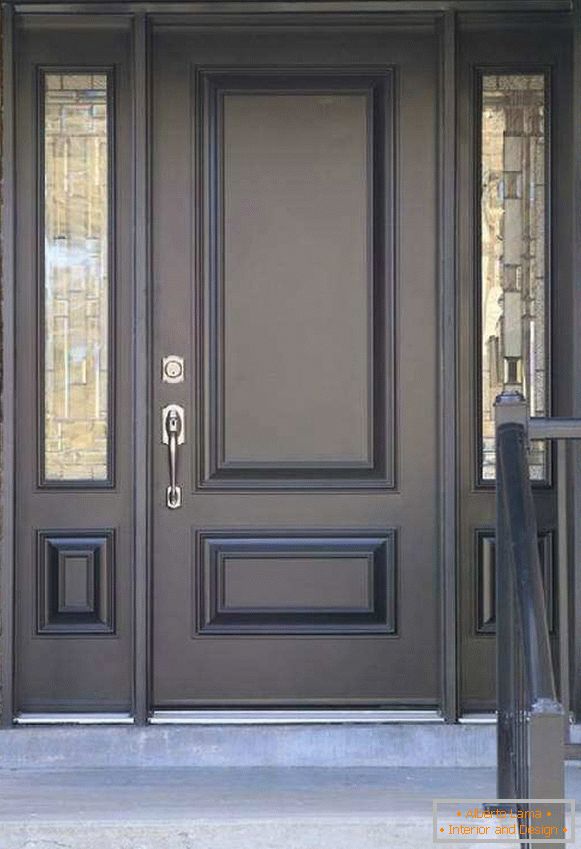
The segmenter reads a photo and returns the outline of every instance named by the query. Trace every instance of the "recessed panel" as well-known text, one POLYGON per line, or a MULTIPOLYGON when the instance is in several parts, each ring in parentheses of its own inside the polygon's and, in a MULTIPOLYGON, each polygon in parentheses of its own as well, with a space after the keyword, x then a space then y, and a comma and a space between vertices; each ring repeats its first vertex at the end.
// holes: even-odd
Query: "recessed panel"
MULTIPOLYGON (((494 634, 496 623, 496 546, 494 532, 489 530, 477 530, 476 535, 476 567, 477 571, 476 606, 476 634, 494 634)), ((549 531, 539 533, 538 539, 539 553, 549 629, 550 633, 554 635, 556 624, 555 597, 555 580, 553 554, 553 533, 549 531)))
POLYGON ((250 557, 224 556, 222 560, 223 596, 220 602, 222 611, 241 610, 282 610, 286 608, 324 610, 343 609, 347 608, 366 610, 372 607, 370 571, 373 564, 365 553, 355 557, 318 557, 314 569, 312 558, 288 555, 284 557, 250 557))
POLYGON ((367 245, 368 219, 368 176, 367 98, 365 94, 236 93, 223 96, 224 146, 224 462, 275 463, 370 462, 369 435, 369 290, 367 245))
POLYGON ((208 189, 207 272, 205 295, 209 312, 209 347, 204 375, 207 382, 205 435, 208 443, 203 484, 254 486, 261 482, 297 485, 304 478, 332 486, 339 481, 387 481, 393 445, 387 398, 392 389, 389 343, 391 316, 386 314, 390 276, 386 228, 388 138, 386 122, 388 103, 388 79, 273 76, 263 78, 201 75, 205 83, 207 128, 204 169, 208 189))
POLYGON ((198 535, 196 582, 198 593, 198 632, 202 634, 318 633, 351 634, 355 632, 391 634, 396 633, 395 540, 394 531, 381 536, 344 537, 336 536, 304 537, 218 536, 202 533, 198 535))
POLYGON ((72 532, 60 534, 41 532, 38 537, 37 561, 37 633, 54 635, 109 634, 114 633, 113 534, 111 530, 98 535, 72 532))

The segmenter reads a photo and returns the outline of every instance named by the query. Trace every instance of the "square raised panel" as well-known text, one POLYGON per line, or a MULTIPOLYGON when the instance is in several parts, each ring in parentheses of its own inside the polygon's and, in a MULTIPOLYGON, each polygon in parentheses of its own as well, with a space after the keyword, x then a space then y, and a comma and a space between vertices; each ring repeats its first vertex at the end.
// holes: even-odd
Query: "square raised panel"
POLYGON ((201 229, 203 342, 201 368, 199 486, 218 488, 385 487, 393 485, 393 322, 391 225, 393 185, 391 131, 391 72, 272 72, 197 71, 200 192, 204 225, 201 229))
POLYGON ((352 535, 329 534, 315 536, 273 535, 202 532, 197 535, 196 573, 198 634, 291 634, 350 635, 357 633, 396 634, 396 589, 395 530, 379 535, 352 535))
POLYGON ((113 634, 114 630, 113 535, 113 531, 97 532, 42 532, 38 534, 37 575, 37 630, 38 634, 65 635, 96 634, 113 634))

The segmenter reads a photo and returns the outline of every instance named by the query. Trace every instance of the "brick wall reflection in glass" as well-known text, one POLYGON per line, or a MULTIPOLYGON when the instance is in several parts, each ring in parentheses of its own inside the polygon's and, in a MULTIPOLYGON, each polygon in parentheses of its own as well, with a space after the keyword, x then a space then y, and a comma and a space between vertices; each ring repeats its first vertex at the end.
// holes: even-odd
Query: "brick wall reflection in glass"
MULTIPOLYGON (((493 480, 495 476, 494 419, 494 399, 505 388, 512 388, 524 393, 532 416, 547 416, 546 355, 546 274, 545 219, 546 154, 545 121, 546 81, 543 75, 504 75, 484 74, 482 78, 481 226, 481 305, 482 351, 481 398, 482 480, 493 480)), ((547 474, 546 444, 535 442, 530 457, 531 479, 544 480, 547 474)))
POLYGON ((44 191, 44 478, 48 481, 105 481, 108 477, 109 298, 109 171, 107 85, 106 74, 46 73, 44 77, 44 191))

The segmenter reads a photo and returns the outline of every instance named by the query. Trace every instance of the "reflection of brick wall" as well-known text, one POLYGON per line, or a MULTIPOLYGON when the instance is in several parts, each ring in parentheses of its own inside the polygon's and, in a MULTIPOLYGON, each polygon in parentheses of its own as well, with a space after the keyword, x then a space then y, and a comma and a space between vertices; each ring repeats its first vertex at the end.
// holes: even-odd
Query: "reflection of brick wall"
POLYGON ((45 312, 44 321, 45 477, 51 480, 103 479, 107 477, 108 373, 108 182, 107 77, 102 74, 62 74, 50 72, 45 75, 44 113, 45 233, 45 312))
MULTIPOLYGON (((494 478, 494 400, 506 385, 518 389, 528 400, 532 415, 546 415, 545 360, 545 153, 544 122, 545 80, 542 75, 487 75, 483 79, 482 164, 482 376, 482 424, 484 447, 484 478, 494 478)), ((531 477, 544 478, 544 445, 531 454, 531 477)))

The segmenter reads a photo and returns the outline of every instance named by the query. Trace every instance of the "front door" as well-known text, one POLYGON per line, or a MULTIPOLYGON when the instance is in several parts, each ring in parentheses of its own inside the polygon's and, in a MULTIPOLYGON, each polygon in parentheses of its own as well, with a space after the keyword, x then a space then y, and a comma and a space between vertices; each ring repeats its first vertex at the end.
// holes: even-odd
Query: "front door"
MULTIPOLYGON (((572 200, 570 34, 559 18, 522 19, 491 40, 488 19, 463 17, 453 39, 437 17, 319 18, 236 17, 106 15, 15 15, 15 156, 5 171, 8 188, 14 172, 15 276, 10 286, 10 250, 6 255, 6 351, 12 331, 11 292, 14 298, 15 359, 6 360, 6 480, 14 479, 14 589, 9 555, 3 570, 3 646, 14 647, 14 696, 6 657, 4 702, 25 720, 53 713, 97 713, 109 719, 207 707, 416 707, 474 712, 494 707, 494 397, 507 382, 524 390, 535 415, 570 415, 574 387, 570 215, 572 200)), ((556 646, 560 628, 554 466, 548 446, 536 445, 531 456, 549 615, 556 646)), ((10 247, 12 196, 7 190, 6 245, 10 247)))
POLYGON ((402 705, 435 706, 438 701, 436 467, 436 53, 433 35, 312 29, 286 32, 213 31, 169 27, 156 32, 153 60, 152 149, 153 417, 153 707, 158 709, 246 705, 402 705))

